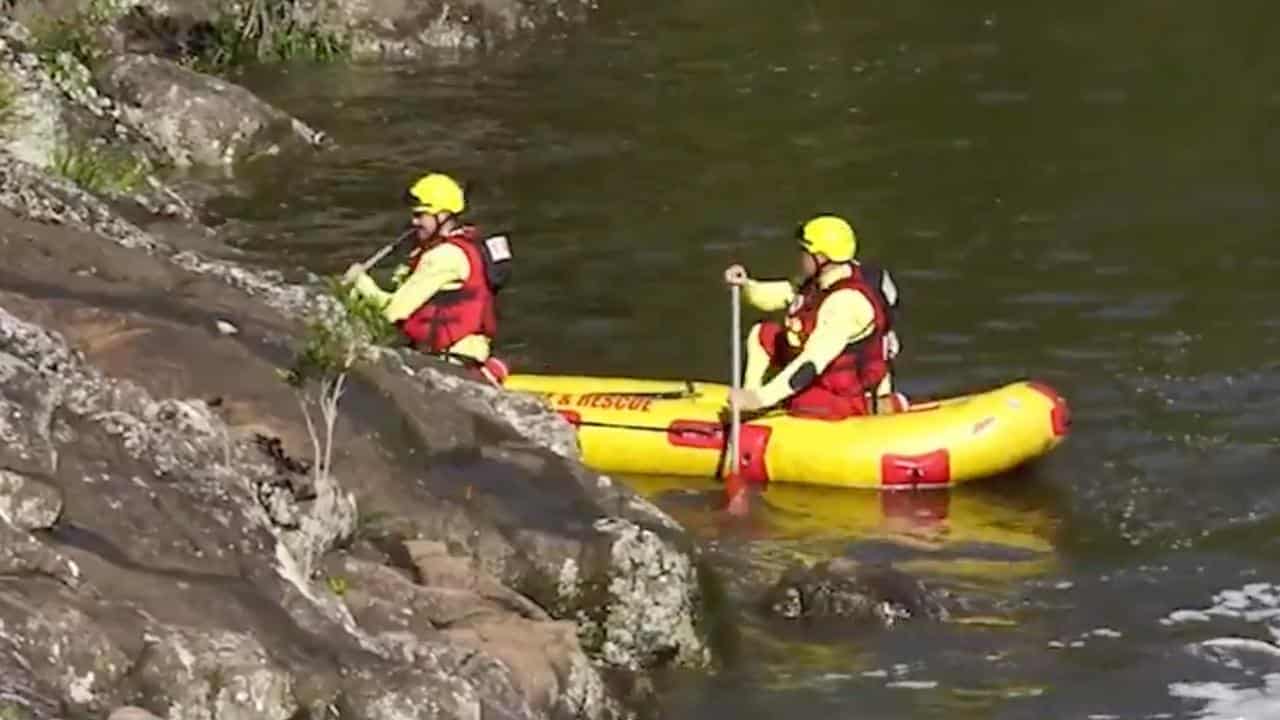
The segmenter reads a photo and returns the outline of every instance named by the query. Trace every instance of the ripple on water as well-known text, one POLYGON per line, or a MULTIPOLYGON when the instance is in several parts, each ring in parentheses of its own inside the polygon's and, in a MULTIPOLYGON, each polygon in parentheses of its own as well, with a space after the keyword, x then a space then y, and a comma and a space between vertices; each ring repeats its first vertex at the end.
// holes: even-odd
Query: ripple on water
POLYGON ((1086 313, 1082 316, 1087 319, 1112 320, 1143 320, 1161 317, 1168 315, 1175 303, 1183 299, 1185 293, 1173 292, 1147 293, 1129 296, 1124 299, 1113 298, 1098 309, 1086 313))
POLYGON ((1106 299, 1097 293, 1062 291, 1037 291, 1012 295, 1004 300, 1009 303, 1023 305, 1054 306, 1075 306, 1104 303, 1106 299))
POLYGON ((975 98, 980 105, 1011 105, 1020 104, 1027 101, 1030 97, 1030 93, 1010 90, 987 90, 976 93, 975 98))

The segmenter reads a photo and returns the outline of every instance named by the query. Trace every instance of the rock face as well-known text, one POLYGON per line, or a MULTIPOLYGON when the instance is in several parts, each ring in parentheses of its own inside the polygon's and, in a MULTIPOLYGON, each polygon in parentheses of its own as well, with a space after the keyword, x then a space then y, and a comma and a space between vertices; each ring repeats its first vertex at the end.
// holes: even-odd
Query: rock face
POLYGON ((787 571, 766 596, 763 603, 767 612, 782 619, 855 624, 869 622, 890 626, 903 621, 918 619, 945 619, 950 614, 946 606, 947 595, 928 588, 920 581, 892 568, 879 566, 860 567, 842 557, 807 567, 794 567, 787 571))
MULTIPOLYGON (((37 479, 0 468, 0 516, 15 528, 27 531, 52 528, 57 521, 62 511, 62 501, 60 492, 54 487, 37 479)), ((0 370, 0 379, 6 374, 0 370)))
POLYGON ((126 702, 162 717, 287 716, 333 706, 354 717, 612 718, 626 714, 604 677, 673 664, 707 664, 696 550, 671 518, 629 490, 580 466, 571 432, 558 416, 530 400, 483 388, 418 355, 390 352, 352 376, 332 477, 318 477, 305 461, 311 447, 293 393, 275 374, 300 318, 332 311, 332 302, 308 288, 282 284, 274 275, 175 248, 125 220, 93 195, 0 152, 0 557, 0 616, 0 656, 20 660, 0 686, 41 718, 50 702, 99 716, 126 702))
MULTIPOLYGON (((612 718, 630 716, 611 680, 666 665, 705 666, 708 662, 697 549, 670 517, 629 490, 581 466, 573 428, 536 400, 476 384, 415 353, 386 351, 352 374, 336 427, 339 441, 330 472, 317 472, 308 425, 293 391, 277 377, 305 320, 334 314, 336 303, 313 287, 283 283, 280 274, 211 258, 196 241, 155 237, 120 212, 179 215, 207 239, 190 205, 152 173, 163 164, 223 165, 288 147, 322 144, 322 135, 235 86, 138 50, 138 27, 182 34, 176 54, 188 53, 219 17, 241 6, 222 0, 62 0, 51 4, 20 1, 32 17, 102 13, 91 71, 80 52, 52 52, 9 16, 0 16, 0 69, 11 82, 15 109, 0 147, 0 717, 294 718, 612 718), (70 170, 60 158, 79 142, 123 151, 140 169, 136 184, 70 170)), ((345 33, 360 54, 411 56, 429 47, 482 45, 579 12, 580 2, 492 0, 468 4, 299 0, 284 4, 299 27, 345 33)))
POLYGON ((0 639, 23 659, 25 703, 50 696, 81 713, 102 713, 127 699, 168 718, 252 717, 289 718, 309 702, 341 702, 357 716, 391 716, 429 700, 435 717, 478 717, 477 710, 492 705, 506 717, 613 717, 619 713, 592 664, 582 652, 572 626, 554 622, 531 602, 443 556, 423 564, 435 574, 415 581, 382 564, 331 558, 326 583, 318 561, 349 535, 354 515, 322 503, 295 499, 294 517, 312 516, 330 532, 312 533, 274 521, 261 502, 264 488, 276 485, 276 469, 255 446, 233 440, 225 425, 200 401, 155 400, 138 385, 103 377, 55 336, 0 309, 0 347, 10 371, 0 396, 9 423, 0 464, 47 473, 68 497, 65 514, 43 543, 4 520, 0 574, 24 580, 0 585, 0 639), (351 590, 337 588, 333 577, 344 577, 351 590), (417 626, 401 619, 422 616, 417 626))
MULTIPOLYGON (((564 28, 584 20, 597 4, 592 0, 294 0, 277 3, 276 22, 301 34, 340 39, 356 60, 415 59, 433 50, 490 48, 537 32, 564 28)), ((241 17, 236 5, 229 0, 131 0, 133 13, 124 27, 130 46, 152 52, 182 54, 205 43, 203 27, 241 17)))
POLYGON ((593 0, 465 0, 458 2, 442 0, 342 0, 327 5, 319 0, 307 0, 301 4, 326 27, 351 39, 352 53, 361 58, 417 58, 430 49, 490 47, 534 31, 581 21, 594 6, 593 0))
POLYGON ((282 143, 293 142, 319 146, 325 141, 324 135, 262 101, 245 89, 210 76, 195 72, 153 55, 123 54, 111 58, 98 67, 95 77, 100 87, 120 105, 123 119, 161 149, 179 166, 228 164, 254 154, 278 152, 282 143))

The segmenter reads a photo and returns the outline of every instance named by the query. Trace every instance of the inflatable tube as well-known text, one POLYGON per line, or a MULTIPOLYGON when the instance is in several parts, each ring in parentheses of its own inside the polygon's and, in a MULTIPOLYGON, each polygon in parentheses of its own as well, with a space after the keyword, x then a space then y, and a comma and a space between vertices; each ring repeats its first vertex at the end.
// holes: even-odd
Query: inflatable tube
MULTIPOLYGON (((789 416, 779 410, 743 419, 741 476, 755 484, 790 483, 849 488, 900 489, 947 487, 999 474, 1047 454, 1064 440, 1071 420, 1067 404, 1050 386, 1034 381, 1018 381, 988 391, 930 402, 915 403, 905 412, 849 418, 837 421, 789 416)), ((507 389, 537 394, 576 427, 585 464, 602 472, 712 477, 728 476, 725 447, 728 428, 723 413, 729 386, 711 383, 612 378, 516 374, 506 380, 507 389)))

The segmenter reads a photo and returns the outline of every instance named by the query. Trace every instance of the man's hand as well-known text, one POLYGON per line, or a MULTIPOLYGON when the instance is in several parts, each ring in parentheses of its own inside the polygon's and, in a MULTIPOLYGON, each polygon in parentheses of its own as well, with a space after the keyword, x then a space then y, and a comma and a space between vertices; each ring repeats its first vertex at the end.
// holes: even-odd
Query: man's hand
POLYGON ((365 274, 366 271, 363 263, 357 262, 349 266, 342 278, 343 283, 349 284, 355 282, 361 275, 365 274))
POLYGON ((729 407, 732 408, 735 402, 740 411, 751 412, 759 409, 763 406, 757 391, 744 389, 731 389, 729 393, 729 407))
POLYGON ((748 274, 745 268, 739 264, 735 264, 726 269, 724 275, 725 281, 728 285, 735 286, 743 286, 748 280, 748 274))

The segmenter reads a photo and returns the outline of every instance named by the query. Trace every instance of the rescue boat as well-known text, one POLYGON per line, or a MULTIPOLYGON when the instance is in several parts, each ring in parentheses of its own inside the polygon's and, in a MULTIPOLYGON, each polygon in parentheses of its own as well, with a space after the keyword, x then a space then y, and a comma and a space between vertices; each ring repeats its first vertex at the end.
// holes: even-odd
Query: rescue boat
MULTIPOLYGON (((834 420, 791 416, 779 410, 742 418, 739 477, 753 484, 781 483, 868 489, 943 488, 1004 473, 1047 454, 1064 441, 1071 423, 1068 403, 1049 385, 1026 379, 981 392, 912 404, 904 411, 834 420)), ((585 464, 599 471, 619 474, 725 478, 732 468, 726 460, 729 428, 724 412, 729 389, 726 384, 603 377, 512 374, 505 382, 506 389, 538 395, 576 428, 585 464)))

